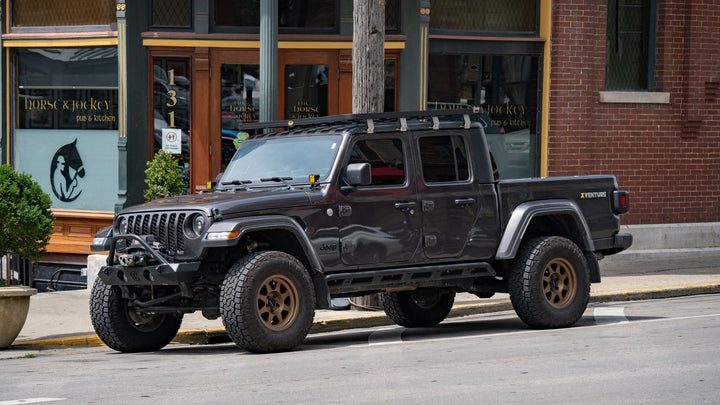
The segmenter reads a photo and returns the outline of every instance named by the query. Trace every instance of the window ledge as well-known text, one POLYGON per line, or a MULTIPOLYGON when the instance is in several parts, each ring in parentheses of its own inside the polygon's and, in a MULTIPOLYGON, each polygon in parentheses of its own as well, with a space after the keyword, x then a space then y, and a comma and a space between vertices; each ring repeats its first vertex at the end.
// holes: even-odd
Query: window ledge
POLYGON ((599 91, 599 103, 625 103, 648 104, 670 104, 670 92, 657 92, 635 91, 599 91))

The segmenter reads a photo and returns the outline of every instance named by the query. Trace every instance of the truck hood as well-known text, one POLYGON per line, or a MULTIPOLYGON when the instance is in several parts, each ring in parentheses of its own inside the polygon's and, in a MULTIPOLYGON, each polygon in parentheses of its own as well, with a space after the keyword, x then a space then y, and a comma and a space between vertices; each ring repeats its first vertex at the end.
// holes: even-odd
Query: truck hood
POLYGON ((248 191, 207 193, 159 199, 143 204, 127 208, 121 214, 156 211, 193 210, 204 211, 209 217, 216 208, 223 215, 229 215, 247 212, 267 211, 269 210, 290 208, 298 206, 305 206, 311 203, 308 189, 297 189, 291 190, 275 188, 248 191))

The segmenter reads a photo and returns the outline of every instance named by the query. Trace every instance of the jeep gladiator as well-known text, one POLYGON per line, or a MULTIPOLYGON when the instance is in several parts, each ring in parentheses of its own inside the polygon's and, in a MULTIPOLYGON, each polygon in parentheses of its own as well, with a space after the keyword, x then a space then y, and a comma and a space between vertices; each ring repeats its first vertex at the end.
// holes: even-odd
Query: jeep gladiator
POLYGON ((484 298, 506 291, 518 316, 531 327, 552 328, 572 326, 587 308, 591 283, 600 282, 599 259, 630 247, 633 236, 619 232, 619 215, 628 211, 628 195, 611 175, 501 180, 494 179, 492 159, 480 121, 473 119, 473 110, 431 111, 334 116, 246 125, 243 130, 260 132, 243 141, 213 190, 199 194, 161 199, 125 209, 116 215, 113 225, 98 232, 91 249, 109 253, 90 294, 90 314, 96 333, 109 347, 124 352, 160 350, 176 336, 184 314, 198 311, 211 320, 220 316, 230 338, 239 346, 253 352, 287 351, 301 344, 312 325, 315 309, 330 309, 332 299, 377 293, 388 318, 405 327, 426 327, 438 324, 450 313, 456 292, 468 292, 484 298), (273 133, 263 133, 262 128, 273 128, 273 133))

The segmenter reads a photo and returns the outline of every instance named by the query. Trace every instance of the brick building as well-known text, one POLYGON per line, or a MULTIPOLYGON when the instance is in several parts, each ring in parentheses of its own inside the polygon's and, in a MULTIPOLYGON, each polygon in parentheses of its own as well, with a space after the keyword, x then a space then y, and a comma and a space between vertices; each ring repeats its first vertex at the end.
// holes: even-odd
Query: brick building
POLYGON ((652 224, 720 222, 720 53, 720 2, 712 0, 627 1, 629 11, 635 12, 630 6, 650 8, 648 18, 638 27, 623 27, 613 23, 613 1, 577 0, 554 0, 552 6, 551 67, 550 102, 548 132, 548 176, 611 173, 617 175, 620 185, 631 192, 631 213, 623 217, 624 224, 652 224), (635 84, 612 82, 612 54, 626 50, 612 42, 631 31, 642 32, 643 48, 651 50, 644 61, 645 75, 635 84))

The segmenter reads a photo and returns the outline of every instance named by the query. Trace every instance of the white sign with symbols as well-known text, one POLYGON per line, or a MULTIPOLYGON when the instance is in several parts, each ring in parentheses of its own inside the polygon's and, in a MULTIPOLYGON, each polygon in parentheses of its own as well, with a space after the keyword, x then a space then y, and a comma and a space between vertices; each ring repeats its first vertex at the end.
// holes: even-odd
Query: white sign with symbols
POLYGON ((166 153, 177 154, 181 154, 182 152, 181 145, 182 141, 181 130, 176 128, 162 128, 162 148, 166 153))

